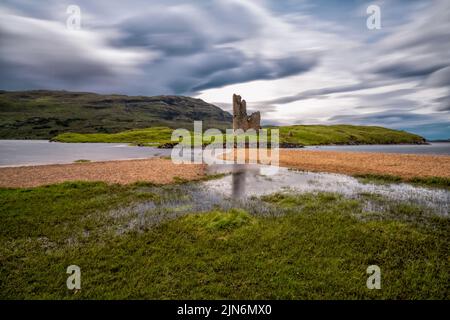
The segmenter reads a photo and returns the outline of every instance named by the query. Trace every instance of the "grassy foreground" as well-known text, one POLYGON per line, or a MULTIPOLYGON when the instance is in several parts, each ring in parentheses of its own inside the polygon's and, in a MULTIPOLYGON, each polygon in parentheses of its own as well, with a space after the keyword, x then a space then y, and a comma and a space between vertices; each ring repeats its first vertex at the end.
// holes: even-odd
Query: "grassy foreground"
MULTIPOLYGON (((157 208, 167 199, 180 199, 186 196, 177 185, 158 187, 141 183, 127 186, 109 185, 101 183, 66 183, 57 185, 27 189, 0 189, 0 217, 2 221, 0 232, 0 299, 115 299, 119 298, 176 299, 224 298, 243 299, 383 299, 449 299, 449 259, 450 219, 428 215, 424 209, 404 204, 389 204, 380 198, 367 195, 368 199, 389 205, 389 211, 384 214, 364 211, 361 201, 348 199, 334 194, 275 194, 258 200, 278 213, 274 215, 252 214, 239 207, 224 211, 219 208, 206 213, 192 213, 169 219, 156 219, 166 211, 157 208), (75 294, 66 288, 66 268, 73 264, 81 266, 81 291, 75 294), (382 271, 382 290, 370 290, 366 288, 367 266, 377 264, 382 271), (149 206, 144 215, 134 215, 126 210, 116 210, 130 205, 151 201, 156 207, 149 206), (160 222, 154 224, 141 223, 153 218, 160 222)), ((179 213, 184 207, 172 209, 179 213)))
MULTIPOLYGON (((294 126, 274 127, 268 129, 280 129, 280 143, 300 145, 353 144, 387 144, 416 143, 423 143, 424 139, 417 135, 406 132, 379 127, 366 126, 336 125, 327 126, 323 125, 298 125, 294 126)), ((165 127, 152 127, 152 128, 132 130, 112 134, 96 133, 89 134, 75 133, 63 133, 53 138, 54 141, 65 142, 114 142, 147 145, 159 145, 171 142, 171 134, 173 129, 165 127)), ((206 143, 211 141, 204 139, 206 143)))

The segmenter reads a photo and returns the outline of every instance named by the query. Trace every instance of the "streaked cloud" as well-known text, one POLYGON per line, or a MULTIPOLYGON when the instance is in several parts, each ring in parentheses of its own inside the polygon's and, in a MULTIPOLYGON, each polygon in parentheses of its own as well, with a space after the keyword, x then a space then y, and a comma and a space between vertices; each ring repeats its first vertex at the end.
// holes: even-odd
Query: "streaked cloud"
POLYGON ((332 2, 307 0, 282 2, 273 0, 236 0, 192 1, 170 0, 93 1, 82 0, 71 2, 48 0, 29 2, 14 0, 4 0, 0 6, 0 47, 1 89, 59 89, 147 95, 170 94, 192 95, 228 108, 233 92, 243 95, 252 110, 261 110, 264 123, 338 123, 373 124, 411 130, 433 137, 449 138, 450 102, 450 3, 445 0, 411 1, 348 1, 332 2), (378 4, 382 11, 382 30, 367 30, 365 8, 372 3, 378 4), (65 26, 68 4, 78 4, 82 11, 82 30, 70 31, 65 26))

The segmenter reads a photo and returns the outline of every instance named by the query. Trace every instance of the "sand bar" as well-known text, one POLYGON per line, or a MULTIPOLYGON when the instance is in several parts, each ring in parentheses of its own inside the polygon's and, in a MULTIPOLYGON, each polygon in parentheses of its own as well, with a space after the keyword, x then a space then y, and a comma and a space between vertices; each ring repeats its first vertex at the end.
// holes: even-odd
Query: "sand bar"
MULTIPOLYGON (((441 177, 450 178, 450 156, 446 155, 425 155, 386 153, 352 152, 330 151, 320 151, 280 149, 279 160, 280 166, 307 171, 338 173, 350 175, 366 174, 385 175, 391 175, 400 177, 407 180, 416 177, 441 177)), ((225 158, 229 160, 236 155, 234 152, 226 154, 225 158)), ((247 160, 249 153, 247 149, 247 160)))
POLYGON ((310 171, 340 173, 352 175, 359 174, 371 174, 392 175, 407 179, 415 177, 450 177, 450 156, 442 155, 418 155, 408 154, 348 152, 324 151, 288 150, 284 149, 280 151, 280 165, 287 167, 310 171))
POLYGON ((103 181, 109 183, 127 184, 142 181, 150 182, 158 184, 166 184, 174 182, 175 178, 190 180, 197 180, 201 178, 205 175, 205 166, 196 164, 187 164, 179 165, 173 164, 170 159, 156 158, 151 159, 95 162, 84 163, 62 164, 32 166, 0 168, 0 187, 31 187, 59 183, 66 181, 103 181))

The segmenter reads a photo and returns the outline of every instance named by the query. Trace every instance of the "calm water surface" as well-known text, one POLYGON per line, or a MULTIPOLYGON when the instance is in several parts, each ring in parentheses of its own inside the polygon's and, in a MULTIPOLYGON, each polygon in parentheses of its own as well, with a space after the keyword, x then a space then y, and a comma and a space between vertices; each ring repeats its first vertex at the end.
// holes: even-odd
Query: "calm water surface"
POLYGON ((232 199, 247 199, 253 196, 259 196, 279 192, 294 192, 299 193, 326 192, 337 193, 350 198, 357 198, 365 194, 376 194, 391 200, 428 207, 431 211, 441 215, 448 216, 450 207, 450 191, 443 189, 436 189, 420 187, 405 183, 380 184, 364 183, 353 177, 341 174, 308 172, 292 170, 285 168, 276 168, 268 166, 245 164, 227 164, 223 165, 212 165, 207 169, 212 173, 231 173, 225 177, 204 182, 204 186, 208 191, 223 195, 232 199))
POLYGON ((170 155, 170 150, 147 147, 128 146, 127 144, 115 143, 63 143, 51 142, 44 140, 0 140, 0 166, 39 165, 43 164, 70 163, 81 159, 95 161, 120 160, 125 159, 147 158, 157 156, 163 156, 170 155))

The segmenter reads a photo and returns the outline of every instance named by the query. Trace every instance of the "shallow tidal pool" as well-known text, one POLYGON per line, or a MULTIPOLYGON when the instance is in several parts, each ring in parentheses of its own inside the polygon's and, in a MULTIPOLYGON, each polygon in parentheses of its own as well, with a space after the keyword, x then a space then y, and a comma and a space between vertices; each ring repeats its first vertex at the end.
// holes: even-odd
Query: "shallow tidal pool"
POLYGON ((224 165, 213 165, 208 168, 209 173, 229 173, 224 177, 204 182, 203 184, 207 190, 215 192, 234 199, 265 195, 278 192, 289 191, 297 193, 326 192, 340 194, 350 198, 357 198, 361 196, 374 195, 380 196, 389 200, 402 202, 427 207, 433 212, 441 215, 448 216, 450 200, 450 191, 443 189, 420 187, 405 183, 395 183, 383 184, 362 182, 356 178, 350 176, 339 174, 298 171, 285 168, 276 168, 258 165, 249 165, 228 164, 224 165))

